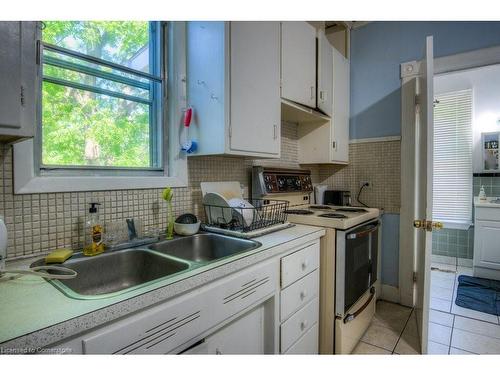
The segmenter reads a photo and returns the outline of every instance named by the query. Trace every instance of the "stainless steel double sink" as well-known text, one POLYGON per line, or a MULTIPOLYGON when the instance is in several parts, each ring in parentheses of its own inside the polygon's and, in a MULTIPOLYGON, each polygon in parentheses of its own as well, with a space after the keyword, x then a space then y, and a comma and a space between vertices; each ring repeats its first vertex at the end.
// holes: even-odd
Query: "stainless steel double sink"
MULTIPOLYGON (((260 247, 261 243, 256 241, 209 233, 202 233, 187 237, 181 237, 163 241, 144 247, 131 248, 109 252, 93 257, 86 257, 81 253, 77 253, 61 265, 76 271, 79 275, 73 279, 53 280, 50 282, 68 296, 80 299, 91 299, 109 297, 151 284, 189 270, 195 269, 221 259, 260 247)), ((45 264, 43 259, 32 264, 32 266, 45 264)))

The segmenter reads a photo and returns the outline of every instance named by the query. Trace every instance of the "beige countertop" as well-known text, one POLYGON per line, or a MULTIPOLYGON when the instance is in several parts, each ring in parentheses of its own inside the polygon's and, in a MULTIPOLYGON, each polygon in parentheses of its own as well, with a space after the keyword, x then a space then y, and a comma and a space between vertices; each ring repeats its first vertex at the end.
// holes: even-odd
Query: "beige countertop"
MULTIPOLYGON (((317 227, 296 225, 290 228, 255 238, 263 245, 256 249, 224 259, 163 279, 151 285, 107 298, 86 300, 70 298, 57 289, 52 284, 37 276, 27 276, 14 280, 0 283, 0 349, 17 348, 36 348, 50 345, 73 335, 80 333, 168 299, 211 281, 232 273, 279 254, 305 242, 314 240, 324 235, 324 230, 317 227)), ((8 269, 20 265, 6 264, 8 269)), ((38 258, 23 262, 28 264, 38 258)))

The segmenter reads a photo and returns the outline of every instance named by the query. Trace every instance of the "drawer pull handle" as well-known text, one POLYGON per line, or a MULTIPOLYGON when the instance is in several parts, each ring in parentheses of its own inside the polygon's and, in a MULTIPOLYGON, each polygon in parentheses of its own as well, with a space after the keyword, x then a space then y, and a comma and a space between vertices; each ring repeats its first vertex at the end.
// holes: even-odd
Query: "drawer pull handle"
POLYGON ((308 325, 308 321, 306 320, 305 319, 302 323, 301 321, 300 328, 302 331, 305 330, 308 325))
POLYGON ((303 271, 304 270, 308 267, 308 261, 306 260, 304 260, 301 265, 303 271))
POLYGON ((300 294, 300 299, 303 300, 306 298, 307 294, 307 293, 306 291, 302 291, 300 294))

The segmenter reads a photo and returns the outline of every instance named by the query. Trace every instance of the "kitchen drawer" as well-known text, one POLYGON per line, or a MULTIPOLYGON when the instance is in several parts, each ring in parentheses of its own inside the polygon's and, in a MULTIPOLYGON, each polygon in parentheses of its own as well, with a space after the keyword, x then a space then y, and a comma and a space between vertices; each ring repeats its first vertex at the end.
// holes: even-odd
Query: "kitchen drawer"
POLYGON ((173 303, 164 304, 138 314, 106 327, 98 332, 83 339, 83 350, 85 354, 165 354, 203 331, 209 314, 206 308, 202 297, 194 295, 187 298, 179 298, 173 303))
POLYGON ((288 319, 291 315, 309 302, 309 301, 318 296, 319 288, 319 271, 317 268, 316 270, 307 275, 281 291, 281 300, 280 313, 281 321, 288 319))
POLYGON ((483 220, 500 221, 500 208, 490 207, 475 207, 474 209, 475 215, 475 219, 478 220, 483 220))
POLYGON ((208 303, 212 310, 210 319, 216 324, 247 308, 277 292, 278 288, 278 281, 279 263, 275 260, 271 260, 230 277, 224 279, 224 283, 216 287, 208 303))
POLYGON ((319 242, 295 252, 281 259, 281 287, 284 288, 311 272, 319 267, 319 251, 320 247, 319 242))
MULTIPOLYGON (((318 322, 319 312, 319 299, 315 298, 281 325, 281 352, 285 352, 289 348, 303 335, 308 331, 308 329, 318 322)), ((318 343, 316 341, 316 348, 318 343)))
POLYGON ((284 354, 298 355, 303 354, 318 354, 318 324, 314 324, 302 337, 287 350, 284 354))

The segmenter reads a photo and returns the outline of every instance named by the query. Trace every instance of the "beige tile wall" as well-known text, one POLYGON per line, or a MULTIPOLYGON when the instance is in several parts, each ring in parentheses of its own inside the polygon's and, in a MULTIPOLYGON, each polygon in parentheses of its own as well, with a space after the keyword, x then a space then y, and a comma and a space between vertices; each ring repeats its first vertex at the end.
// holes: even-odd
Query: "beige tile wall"
MULTIPOLYGON (((42 254, 59 247, 81 248, 83 241, 83 224, 85 220, 88 203, 95 201, 102 203, 101 213, 105 222, 123 221, 130 216, 140 220, 146 229, 153 228, 164 228, 166 224, 166 205, 161 198, 161 189, 122 190, 118 191, 13 195, 12 167, 12 146, 0 144, 0 212, 5 218, 9 236, 8 245, 8 259, 42 254)), ((314 182, 326 183, 335 188, 355 190, 360 179, 365 179, 373 182, 373 187, 366 190, 362 198, 370 205, 382 207, 392 212, 399 211, 399 142, 381 142, 360 145, 354 144, 350 146, 350 165, 343 168, 324 166, 312 168, 314 182)), ((252 165, 280 166, 289 168, 299 167, 297 159, 297 125, 282 123, 282 157, 278 160, 254 160, 232 157, 193 157, 188 159, 188 187, 175 189, 173 204, 175 215, 186 212, 192 212, 203 218, 200 185, 200 181, 239 181, 247 194, 250 185, 252 165)))
POLYGON ((382 208, 388 213, 399 213, 400 205, 400 140, 396 141, 388 141, 364 143, 351 143, 349 147, 349 165, 333 167, 329 166, 321 166, 319 170, 319 182, 328 185, 334 189, 351 191, 353 205, 357 204, 356 196, 359 190, 361 181, 368 181, 372 185, 363 189, 360 200, 369 206, 382 208))

